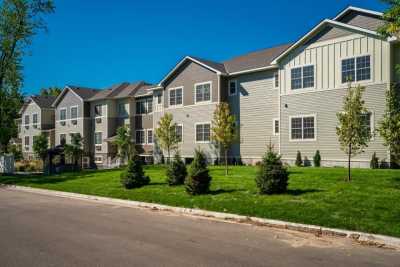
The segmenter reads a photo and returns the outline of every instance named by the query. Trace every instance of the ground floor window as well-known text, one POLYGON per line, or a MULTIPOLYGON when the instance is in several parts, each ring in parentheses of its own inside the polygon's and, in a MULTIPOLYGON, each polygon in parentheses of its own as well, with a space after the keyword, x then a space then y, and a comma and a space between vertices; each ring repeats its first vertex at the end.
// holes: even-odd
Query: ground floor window
POLYGON ((290 135, 292 140, 314 140, 315 138, 315 117, 314 115, 311 115, 307 116, 301 116, 291 117, 290 120, 290 128, 291 130, 290 135))
POLYGON ((176 137, 179 143, 181 143, 183 140, 183 125, 179 124, 181 125, 176 125, 175 130, 176 137))
POLYGON ((95 156, 94 158, 94 162, 97 164, 102 164, 103 162, 103 156, 95 156))
POLYGON ((199 123, 195 125, 196 133, 196 142, 209 142, 210 140, 210 123, 199 123))
POLYGON ((147 130, 147 144, 153 144, 153 131, 154 130, 151 129, 147 130))
POLYGON ((137 129, 135 138, 136 144, 145 144, 145 131, 143 130, 138 130, 137 129))

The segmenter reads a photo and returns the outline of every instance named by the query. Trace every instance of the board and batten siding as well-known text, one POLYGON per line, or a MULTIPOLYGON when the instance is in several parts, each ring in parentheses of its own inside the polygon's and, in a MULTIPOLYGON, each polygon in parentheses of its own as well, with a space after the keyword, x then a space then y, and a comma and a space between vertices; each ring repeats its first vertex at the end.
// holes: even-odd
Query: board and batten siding
POLYGON ((242 75, 231 79, 237 81, 238 95, 228 97, 229 102, 235 115, 240 124, 240 152, 234 145, 234 153, 239 153, 244 162, 252 163, 261 159, 267 150, 267 146, 271 141, 277 152, 279 149, 279 136, 273 134, 273 120, 279 117, 279 89, 274 88, 274 75, 275 71, 264 71, 251 74, 242 75))
MULTIPOLYGON (((301 151, 303 157, 306 155, 311 162, 316 150, 320 150, 323 162, 325 160, 333 162, 332 164, 341 165, 340 162, 345 162, 347 158, 344 152, 341 151, 336 132, 336 128, 338 125, 337 113, 341 111, 343 106, 343 99, 347 93, 346 89, 332 90, 306 93, 302 94, 281 96, 281 152, 283 159, 290 160, 295 160, 297 151, 301 151), (315 129, 316 141, 311 141, 299 140, 301 141, 290 140, 290 117, 300 115, 315 115, 315 129)), ((385 90, 388 88, 386 83, 367 85, 364 95, 365 104, 367 108, 372 114, 371 120, 372 120, 373 129, 377 129, 379 120, 383 117, 385 106, 385 90)), ((352 159, 356 162, 363 162, 368 165, 372 155, 375 151, 380 159, 387 159, 387 150, 383 143, 382 139, 377 133, 371 140, 365 152, 352 159)))
POLYGON ((390 75, 390 62, 389 58, 390 52, 390 47, 389 43, 378 38, 367 35, 353 34, 348 36, 321 42, 312 43, 306 47, 302 47, 296 50, 283 60, 280 74, 282 85, 281 90, 281 94, 293 94, 308 90, 323 90, 341 88, 347 87, 347 84, 342 84, 341 73, 341 63, 342 59, 363 55, 371 55, 371 80, 363 84, 383 83, 388 82, 390 75), (315 77, 315 88, 311 89, 305 89, 291 90, 291 69, 299 66, 314 65, 315 77))

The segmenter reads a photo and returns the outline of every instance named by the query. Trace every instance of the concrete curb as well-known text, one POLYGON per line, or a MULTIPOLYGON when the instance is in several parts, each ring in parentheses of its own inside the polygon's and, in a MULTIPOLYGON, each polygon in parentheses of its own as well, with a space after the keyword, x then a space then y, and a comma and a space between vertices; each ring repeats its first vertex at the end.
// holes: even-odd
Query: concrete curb
POLYGON ((11 185, 2 185, 2 187, 13 190, 60 197, 75 199, 96 201, 105 204, 111 204, 126 207, 130 207, 147 209, 165 211, 181 214, 210 218, 241 223, 245 223, 275 228, 292 230, 297 231, 315 234, 317 236, 333 236, 337 237, 348 238, 360 244, 385 248, 400 250, 400 238, 393 237, 338 229, 322 227, 321 226, 301 224, 269 219, 217 212, 196 209, 176 207, 158 204, 135 201, 118 199, 67 192, 58 191, 11 185))

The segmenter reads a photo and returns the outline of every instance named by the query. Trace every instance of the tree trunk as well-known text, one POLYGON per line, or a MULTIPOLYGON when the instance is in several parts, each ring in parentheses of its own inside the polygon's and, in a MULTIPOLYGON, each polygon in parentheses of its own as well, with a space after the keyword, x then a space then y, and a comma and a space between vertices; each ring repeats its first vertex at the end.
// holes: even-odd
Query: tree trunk
POLYGON ((348 182, 352 181, 351 180, 351 156, 352 150, 352 146, 350 143, 349 147, 348 156, 348 182))
POLYGON ((167 164, 170 164, 170 150, 168 147, 167 152, 168 156, 167 160, 167 164))
POLYGON ((227 160, 228 153, 228 149, 225 148, 225 152, 224 150, 225 154, 225 174, 227 177, 228 173, 228 158, 227 160))

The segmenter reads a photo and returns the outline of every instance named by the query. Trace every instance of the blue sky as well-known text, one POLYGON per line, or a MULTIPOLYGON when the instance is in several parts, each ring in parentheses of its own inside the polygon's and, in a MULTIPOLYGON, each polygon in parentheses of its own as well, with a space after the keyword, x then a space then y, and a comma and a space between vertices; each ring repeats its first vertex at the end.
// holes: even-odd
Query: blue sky
POLYGON ((36 37, 24 62, 25 81, 22 91, 28 95, 38 93, 41 87, 62 86, 69 84, 100 88, 104 88, 116 83, 125 81, 132 82, 140 80, 156 83, 181 59, 186 55, 192 55, 216 61, 222 61, 249 52, 277 45, 295 41, 323 19, 333 17, 344 8, 349 5, 382 11, 386 7, 377 0, 336 0, 314 1, 310 0, 294 1, 287 0, 273 1, 252 0, 240 1, 236 0, 224 1, 209 0, 195 1, 181 1, 89 0, 55 0, 56 12, 47 18, 49 33, 41 33, 36 37))

